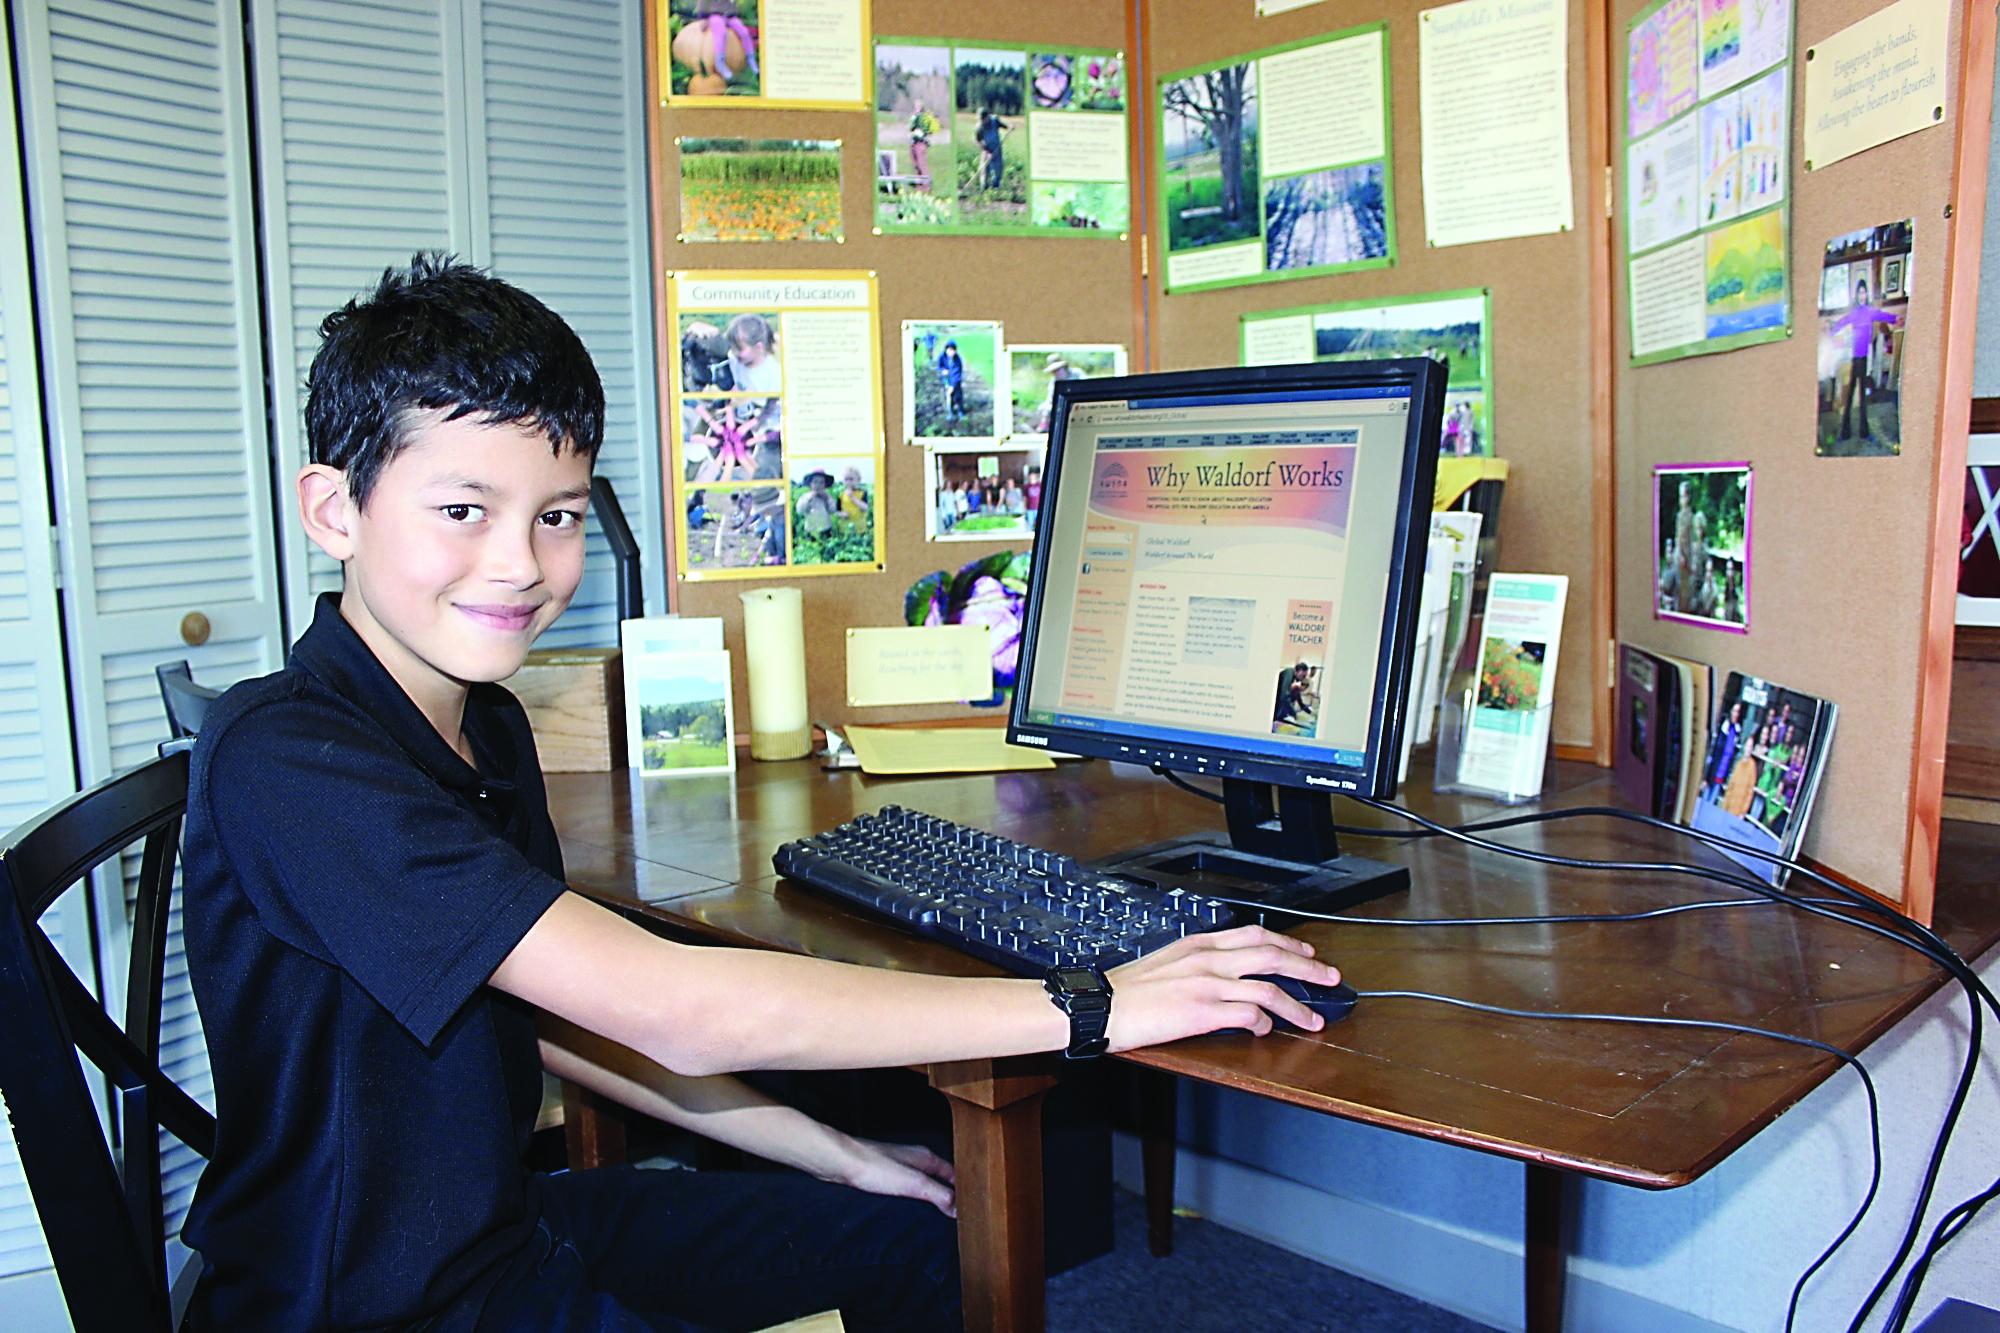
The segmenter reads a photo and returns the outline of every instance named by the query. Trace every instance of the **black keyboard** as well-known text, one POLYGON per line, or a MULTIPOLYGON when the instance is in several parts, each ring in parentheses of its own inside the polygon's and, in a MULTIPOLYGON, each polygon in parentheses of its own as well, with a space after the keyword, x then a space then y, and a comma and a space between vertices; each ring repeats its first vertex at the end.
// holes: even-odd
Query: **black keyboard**
POLYGON ((781 845, 772 861, 782 875, 931 938, 1020 973, 1038 975, 1053 965, 1091 964, 1104 969, 1137 958, 1187 935, 1233 925, 1233 911, 1223 902, 1127 876, 1090 870, 1068 857, 891 804, 821 834, 781 845))

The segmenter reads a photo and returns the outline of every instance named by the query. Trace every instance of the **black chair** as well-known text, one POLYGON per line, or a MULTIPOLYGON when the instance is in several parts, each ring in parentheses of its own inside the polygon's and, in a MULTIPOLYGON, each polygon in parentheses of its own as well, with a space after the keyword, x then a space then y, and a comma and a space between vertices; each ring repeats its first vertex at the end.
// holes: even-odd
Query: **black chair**
POLYGON ((159 1040, 169 906, 188 786, 189 756, 182 748, 71 797, 8 835, 0 857, 0 1006, 8 1025, 0 1046, 0 1079, 26 1178, 76 1333, 170 1333, 174 1326, 167 1271, 158 1136, 162 1127, 206 1158, 214 1153, 215 1119, 160 1071, 159 1040), (52 903, 101 864, 116 872, 122 850, 143 840, 122 1026, 79 982, 36 923, 52 903), (109 1086, 108 1135, 94 1102, 78 1052, 96 1066, 109 1086))
POLYGON ((592 478, 591 503, 609 545, 615 564, 617 616, 621 621, 643 615, 643 586, 641 577, 640 550, 609 478, 599 475, 592 478))
POLYGON ((191 737, 199 731, 208 703, 219 696, 220 691, 197 684, 193 681, 188 663, 183 659, 156 665, 156 675, 162 694, 168 722, 174 739, 191 737))

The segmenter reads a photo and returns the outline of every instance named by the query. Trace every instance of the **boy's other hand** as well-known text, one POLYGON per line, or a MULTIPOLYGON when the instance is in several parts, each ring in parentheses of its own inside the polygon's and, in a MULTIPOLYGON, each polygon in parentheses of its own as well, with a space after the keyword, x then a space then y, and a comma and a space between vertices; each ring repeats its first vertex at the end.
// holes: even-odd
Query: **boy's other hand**
POLYGON ((1258 926, 1188 936, 1163 949, 1109 972, 1114 994, 1108 1028, 1109 1050, 1117 1052, 1223 1029, 1242 1029, 1262 1036, 1272 1030, 1274 1015, 1305 1031, 1320 1031, 1326 1020, 1269 982, 1245 979, 1256 975, 1282 975, 1331 986, 1341 980, 1338 970, 1314 959, 1311 945, 1258 926))
POLYGON ((879 1142, 844 1135, 844 1158, 819 1178, 883 1196, 904 1197, 930 1203, 946 1216, 956 1219, 954 1166, 923 1146, 879 1142))

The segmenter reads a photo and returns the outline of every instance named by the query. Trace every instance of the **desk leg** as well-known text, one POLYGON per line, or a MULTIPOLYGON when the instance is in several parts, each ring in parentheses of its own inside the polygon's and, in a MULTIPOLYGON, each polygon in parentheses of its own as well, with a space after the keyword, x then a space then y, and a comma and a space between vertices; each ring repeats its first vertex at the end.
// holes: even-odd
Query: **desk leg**
POLYGON ((1570 1185, 1567 1172, 1531 1163, 1526 1165, 1524 1286, 1527 1333, 1560 1333, 1563 1323, 1567 1251, 1565 1194, 1570 1185))
POLYGON ((1172 1254, 1177 1142, 1177 1080, 1173 1074, 1146 1068, 1135 1068, 1142 1149, 1144 1199, 1148 1226, 1149 1251, 1154 1257, 1163 1258, 1172 1254))
POLYGON ((566 1079, 561 1081, 567 1166, 575 1170, 622 1164, 626 1161, 626 1122, 624 1109, 566 1079))
POLYGON ((952 1110, 965 1322, 967 1333, 1043 1333, 1045 1326, 1045 1278, 1040 1121, 1043 1095, 1055 1082, 1044 1056, 946 1063, 928 1068, 929 1082, 947 1096, 952 1110))

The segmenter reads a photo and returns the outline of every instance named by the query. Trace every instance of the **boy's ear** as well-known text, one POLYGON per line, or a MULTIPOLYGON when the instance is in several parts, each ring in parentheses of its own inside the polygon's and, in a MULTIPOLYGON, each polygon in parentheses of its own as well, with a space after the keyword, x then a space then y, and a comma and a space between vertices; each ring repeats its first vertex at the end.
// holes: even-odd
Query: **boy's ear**
POLYGON ((296 482, 299 509, 305 534, 334 560, 344 563, 353 552, 353 519, 357 511, 351 502, 346 475, 343 470, 328 465, 315 463, 304 466, 297 475, 296 482))

